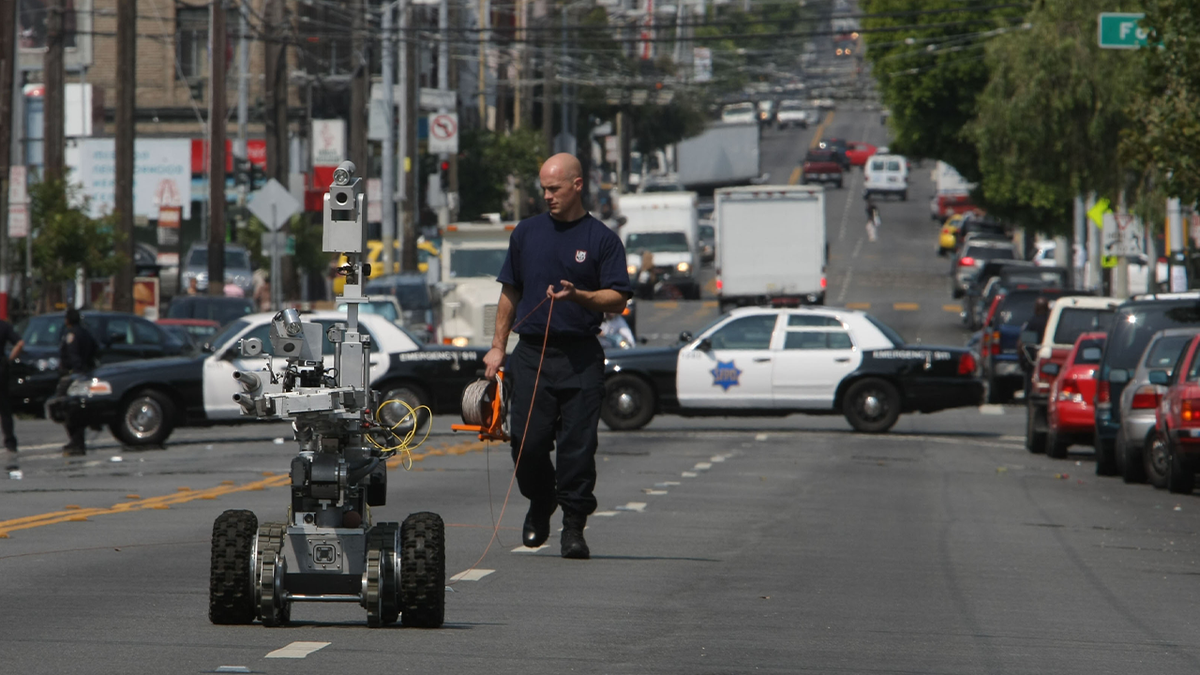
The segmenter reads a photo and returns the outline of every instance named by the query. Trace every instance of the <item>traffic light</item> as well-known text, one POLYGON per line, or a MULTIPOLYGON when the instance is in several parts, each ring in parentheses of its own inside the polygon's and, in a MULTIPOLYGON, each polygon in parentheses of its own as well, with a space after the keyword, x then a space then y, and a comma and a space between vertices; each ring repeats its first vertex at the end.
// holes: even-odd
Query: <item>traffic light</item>
POLYGON ((251 179, 252 163, 247 159, 239 158, 235 156, 233 159, 233 176, 236 184, 241 185, 251 186, 251 179))

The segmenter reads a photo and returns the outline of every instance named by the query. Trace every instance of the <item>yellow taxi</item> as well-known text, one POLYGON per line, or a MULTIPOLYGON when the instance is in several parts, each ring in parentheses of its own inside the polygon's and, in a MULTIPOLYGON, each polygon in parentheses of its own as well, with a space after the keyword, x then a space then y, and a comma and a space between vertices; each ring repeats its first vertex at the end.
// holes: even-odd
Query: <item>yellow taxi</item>
POLYGON ((957 237, 964 214, 954 214, 946 220, 941 229, 939 240, 938 256, 943 256, 955 251, 957 246, 957 237))
MULTIPOLYGON (((384 276, 386 272, 381 261, 383 250, 383 244, 381 240, 368 240, 367 245, 368 249, 367 262, 371 264, 369 279, 373 279, 384 276)), ((430 258, 436 259, 441 255, 438 247, 432 242, 422 239, 418 240, 418 270, 424 274, 428 269, 428 262, 430 258)), ((399 240, 394 240, 393 273, 400 273, 399 250, 399 240)), ((343 291, 346 277, 339 275, 333 279, 333 287, 334 293, 340 295, 343 291)), ((347 264, 347 259, 344 254, 339 256, 337 265, 339 268, 347 264)))

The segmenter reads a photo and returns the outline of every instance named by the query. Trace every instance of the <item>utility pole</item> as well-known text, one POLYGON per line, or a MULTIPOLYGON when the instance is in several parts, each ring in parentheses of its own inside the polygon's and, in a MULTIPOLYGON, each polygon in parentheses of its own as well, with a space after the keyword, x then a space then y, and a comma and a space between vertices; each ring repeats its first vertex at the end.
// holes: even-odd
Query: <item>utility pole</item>
MULTIPOLYGON (((440 0, 438 8, 438 26, 439 32, 437 81, 438 89, 443 94, 449 90, 449 72, 450 68, 449 45, 449 13, 448 0, 440 0)), ((448 162, 449 157, 447 153, 440 153, 438 160, 438 170, 436 174, 440 180, 438 187, 442 194, 442 201, 437 210, 439 226, 449 224, 449 199, 447 187, 449 170, 443 175, 441 168, 443 162, 448 162)), ((439 106, 438 113, 450 112, 443 106, 439 106)))
MULTIPOLYGON (((287 185, 289 168, 288 153, 287 86, 287 56, 284 38, 285 26, 283 0, 266 0, 264 10, 268 38, 264 43, 264 81, 265 127, 267 159, 266 176, 287 185)), ((277 280, 271 280, 272 285, 276 284, 277 280)))
POLYGON ((48 15, 47 20, 46 51, 43 62, 44 78, 44 176, 48 181, 63 178, 65 141, 64 136, 64 45, 63 28, 64 0, 49 0, 47 5, 48 15))
MULTIPOLYGON (((247 138, 248 114, 248 79, 249 61, 247 0, 239 0, 239 17, 237 115, 237 139, 235 155, 242 160, 248 162, 248 142, 247 138)), ((238 184, 238 206, 244 208, 246 204, 247 194, 253 186, 249 184, 238 184)))
POLYGON ((135 119, 136 93, 136 17, 137 0, 117 0, 117 14, 115 136, 115 211, 117 218, 117 252, 123 260, 113 277, 112 306, 114 311, 130 312, 134 310, 133 289, 134 267, 134 200, 133 196, 135 119))
MULTIPOLYGON (((447 191, 447 202, 448 220, 452 222, 458 219, 459 190, 458 175, 458 153, 450 153, 448 160, 449 167, 447 185, 443 186, 447 191), (454 196, 451 202, 450 196, 454 196)), ((448 58, 449 88, 456 93, 459 89, 460 62, 457 58, 452 60, 448 58)), ((462 26, 463 18, 462 11, 456 6, 451 8, 449 18, 450 24, 456 27, 462 26)), ((465 110, 465 106, 460 105, 455 94, 456 104, 455 108, 456 112, 465 110)))
POLYGON ((392 274, 394 270, 395 211, 394 190, 394 175, 396 135, 394 98, 393 91, 395 79, 393 57, 393 46, 395 42, 393 31, 393 14, 400 0, 384 5, 382 17, 382 67, 384 124, 385 130, 382 151, 381 192, 381 219, 382 261, 385 274, 392 274))
POLYGON ((489 0, 479 0, 478 15, 479 40, 478 45, 478 85, 477 102, 481 128, 488 128, 486 87, 487 77, 487 64, 488 42, 490 22, 489 0))
POLYGON ((225 220, 225 153, 226 131, 226 61, 225 52, 227 36, 225 7, 223 0, 214 0, 210 6, 209 52, 210 56, 209 98, 209 224, 207 256, 208 260, 208 295, 223 296, 224 286, 224 257, 226 229, 225 220))
POLYGON ((12 27, 0 29, 0 319, 9 320, 9 289, 8 243, 8 208, 9 172, 14 109, 13 98, 15 67, 15 53, 16 0, 0 0, 0 24, 12 27))
MULTIPOLYGON (((407 272, 418 272, 417 239, 419 220, 419 152, 417 136, 417 119, 419 112, 417 93, 418 82, 417 71, 418 42, 415 38, 415 32, 405 31, 403 49, 405 53, 403 68, 404 78, 405 115, 404 126, 406 159, 404 172, 407 183, 404 189, 406 213, 401 242, 401 270, 407 272)), ((410 23, 407 11, 401 15, 404 29, 409 29, 410 23)))

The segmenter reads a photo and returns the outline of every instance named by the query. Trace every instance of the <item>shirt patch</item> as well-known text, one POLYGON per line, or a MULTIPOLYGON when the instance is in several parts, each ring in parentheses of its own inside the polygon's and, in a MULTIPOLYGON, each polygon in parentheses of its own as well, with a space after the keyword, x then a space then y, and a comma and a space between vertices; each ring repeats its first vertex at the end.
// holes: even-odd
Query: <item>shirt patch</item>
POLYGON ((710 371, 714 378, 713 386, 721 386, 726 393, 730 387, 739 384, 739 376, 743 371, 737 368, 734 361, 726 362, 722 362, 718 361, 717 367, 710 371))
POLYGON ((68 332, 65 336, 65 341, 69 344, 73 342, 75 338, 75 336, 73 332, 68 332))
POLYGON ((582 263, 586 261, 587 255, 587 250, 577 250, 575 254, 575 261, 578 263, 582 263))

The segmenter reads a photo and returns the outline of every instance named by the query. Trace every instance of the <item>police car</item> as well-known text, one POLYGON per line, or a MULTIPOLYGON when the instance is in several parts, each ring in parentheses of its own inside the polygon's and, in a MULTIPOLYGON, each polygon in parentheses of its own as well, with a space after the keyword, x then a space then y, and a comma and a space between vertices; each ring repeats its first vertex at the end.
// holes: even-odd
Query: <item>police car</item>
POLYGON ((973 355, 963 348, 908 346, 894 330, 864 312, 837 308, 741 308, 723 316, 697 336, 682 333, 680 346, 609 353, 606 359, 606 392, 600 416, 614 431, 642 428, 658 413, 692 416, 780 416, 793 413, 842 414, 857 431, 878 433, 890 430, 902 412, 928 412, 979 404, 984 393, 973 355))
MULTIPOLYGON (((260 370, 266 365, 271 348, 269 336, 272 313, 251 314, 229 324, 197 356, 142 360, 102 366, 74 380, 65 395, 47 401, 48 416, 62 422, 69 413, 90 427, 108 426, 116 438, 128 446, 161 445, 177 427, 247 422, 232 396, 241 390, 233 372, 260 370), (261 339, 265 355, 251 358, 241 357, 237 341, 248 338, 261 339)), ((370 369, 369 380, 372 388, 383 393, 385 400, 400 399, 412 406, 427 405, 434 413, 458 411, 464 386, 477 377, 486 350, 420 345, 408 332, 379 315, 360 314, 360 327, 371 335, 370 369)), ((326 327, 347 321, 344 313, 327 311, 302 314, 303 319, 326 327)), ((323 358, 327 368, 333 368, 333 344, 324 337, 323 358)), ((276 372, 284 365, 282 358, 273 360, 276 372)))

